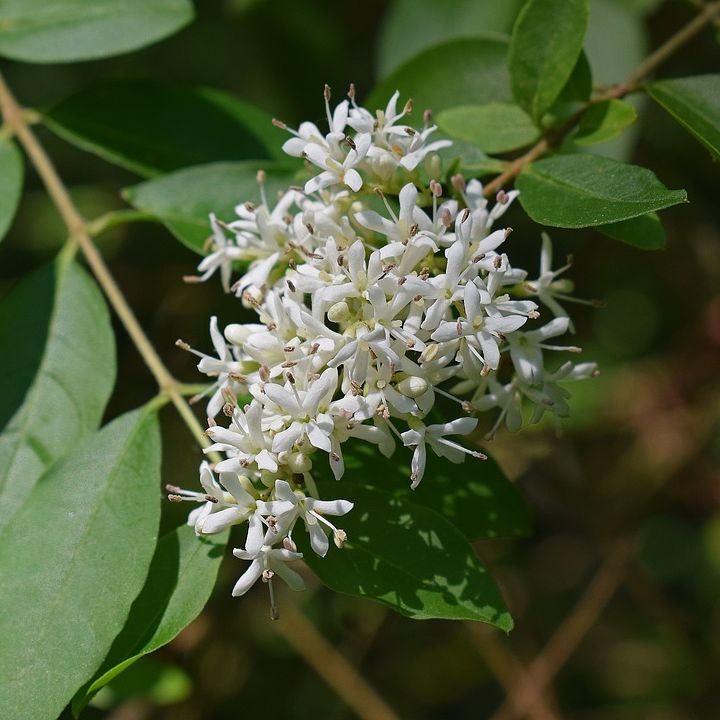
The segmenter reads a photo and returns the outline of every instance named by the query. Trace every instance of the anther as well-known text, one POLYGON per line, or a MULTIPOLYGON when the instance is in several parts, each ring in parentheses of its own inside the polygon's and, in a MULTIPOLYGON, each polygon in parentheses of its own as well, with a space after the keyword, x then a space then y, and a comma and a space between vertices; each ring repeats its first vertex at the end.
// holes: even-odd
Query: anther
POLYGON ((184 350, 189 351, 191 350, 191 346, 187 343, 180 339, 177 339, 175 343, 176 347, 180 348, 184 350))
POLYGON ((288 129, 286 124, 280 120, 276 118, 272 118, 272 124, 276 127, 283 130, 287 130, 288 129))
POLYGON ((499 190, 496 196, 496 201, 501 204, 505 205, 508 201, 508 196, 507 194, 503 189, 499 190))

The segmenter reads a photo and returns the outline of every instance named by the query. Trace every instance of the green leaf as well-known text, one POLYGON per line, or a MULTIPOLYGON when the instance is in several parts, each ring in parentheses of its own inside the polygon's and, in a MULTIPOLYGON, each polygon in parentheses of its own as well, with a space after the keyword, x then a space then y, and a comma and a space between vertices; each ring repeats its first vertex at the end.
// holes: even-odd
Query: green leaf
POLYGON ((0 54, 19 61, 43 63, 70 62, 103 58, 135 50, 158 41, 176 32, 193 19, 193 6, 189 0, 46 0, 4 0, 0 5, 0 54))
POLYGON ((636 120, 637 114, 634 107, 628 103, 615 99, 611 99, 590 106, 583 115, 578 125, 577 132, 570 137, 572 142, 581 146, 597 144, 612 139, 621 133, 636 120))
POLYGON ((520 202, 530 217, 536 222, 553 227, 576 228, 608 224, 633 218, 687 201, 685 190, 668 190, 650 170, 599 156, 568 154, 540 160, 526 167, 516 181, 520 202))
POLYGON ((0 529, 28 496, 43 473, 98 427, 115 379, 115 345, 108 311, 102 295, 94 282, 79 265, 60 256, 57 261, 41 268, 21 282, 0 301, 0 346, 7 350, 0 354, 0 473, 0 529))
POLYGON ((707 75, 659 81, 650 85, 647 92, 717 158, 720 158, 720 74, 707 75))
POLYGON ((570 77, 581 52, 588 21, 588 0, 529 0, 520 13, 513 29, 508 58, 513 95, 517 103, 528 112, 535 121, 539 121, 557 98, 570 77))
POLYGON ((65 140, 108 161, 143 176, 151 176, 198 164, 222 160, 259 159, 282 156, 281 146, 287 134, 273 126, 271 117, 260 110, 222 91, 206 88, 180 88, 148 80, 120 80, 106 83, 80 92, 60 102, 45 112, 44 116, 49 127, 65 140))
POLYGON ((512 100, 506 63, 507 43, 504 39, 492 36, 482 38, 457 40, 432 47, 409 60, 376 86, 364 104, 371 111, 384 107, 397 88, 401 91, 403 100, 409 97, 413 99, 420 124, 420 114, 428 108, 436 112, 456 106, 460 99, 469 104, 483 104, 495 101, 501 102, 512 100))
POLYGON ((144 409, 123 415, 86 440, 60 464, 49 471, 0 537, 0 565, 3 581, 0 585, 0 634, 6 639, 0 659, 0 701, 5 716, 27 720, 51 720, 57 717, 79 687, 100 665, 125 621, 133 601, 144 584, 156 542, 160 508, 160 433, 155 413, 144 409))
POLYGON ((662 249, 665 245, 666 239, 665 232, 659 217, 655 212, 649 214, 612 224, 596 226, 596 230, 613 239, 621 241, 643 250, 655 250, 662 249))
MULTIPOLYGON (((410 489, 410 456, 390 461, 365 443, 350 440, 343 452, 346 470, 345 479, 352 483, 361 483, 384 491, 395 497, 428 507, 440 513, 455 526, 471 541, 487 538, 530 534, 531 519, 528 507, 518 490, 506 477, 497 463, 491 458, 485 461, 468 460, 459 466, 428 452, 425 477, 415 491, 410 489)), ((330 474, 326 466, 319 464, 317 469, 322 480, 330 480, 330 474)))
POLYGON ((335 591, 375 600, 406 616, 416 619, 432 618, 477 620, 492 624, 505 631, 512 629, 512 621, 494 581, 478 560, 468 542, 458 529, 433 510, 376 489, 343 481, 340 487, 336 482, 319 484, 320 496, 340 496, 355 503, 355 509, 342 518, 342 526, 349 538, 343 550, 332 548, 323 559, 310 550, 307 533, 300 529, 292 536, 304 554, 305 561, 328 587, 335 591))
POLYGON ((562 123, 582 108, 589 98, 592 92, 592 72, 585 52, 581 51, 571 75, 558 96, 543 118, 543 123, 548 127, 554 127, 562 123))
POLYGON ((487 155, 477 146, 461 140, 454 139, 452 145, 438 150, 437 155, 441 158, 443 170, 447 177, 449 184, 451 175, 459 172, 472 177, 479 177, 500 174, 507 166, 507 162, 487 155))
POLYGON ((145 585, 133 604, 124 627, 115 640, 102 666, 91 682, 76 695, 73 701, 73 712, 77 716, 96 692, 140 658, 158 649, 172 640, 201 613, 212 591, 229 533, 200 538, 195 535, 194 529, 185 525, 175 529, 162 537, 156 547, 145 585))
POLYGON ((14 144, 10 140, 0 138, 0 241, 5 236, 11 224, 20 199, 23 185, 24 167, 22 156, 14 144))
POLYGON ((208 217, 210 212, 214 212, 220 219, 233 219, 235 206, 246 201, 259 203, 260 195, 256 177, 258 169, 263 168, 267 175, 266 193, 271 203, 277 191, 285 189, 292 183, 299 166, 295 164, 281 164, 270 161, 265 162, 249 161, 234 163, 214 163, 181 170, 134 186, 124 191, 124 195, 132 205, 139 209, 153 214, 182 242, 194 251, 202 253, 205 242, 211 233, 208 217))
POLYGON ((470 105, 455 107, 441 112, 437 118, 437 123, 441 130, 451 138, 456 138, 476 145, 488 153, 502 153, 522 147, 535 141, 539 136, 539 132, 525 112, 515 104, 491 102, 485 105, 470 105))
POLYGON ((494 32, 509 35, 518 10, 524 0, 505 0, 493 3, 470 0, 396 0, 387 11, 381 32, 378 50, 378 69, 380 77, 384 77, 414 56, 435 45, 459 38, 482 37, 494 32))

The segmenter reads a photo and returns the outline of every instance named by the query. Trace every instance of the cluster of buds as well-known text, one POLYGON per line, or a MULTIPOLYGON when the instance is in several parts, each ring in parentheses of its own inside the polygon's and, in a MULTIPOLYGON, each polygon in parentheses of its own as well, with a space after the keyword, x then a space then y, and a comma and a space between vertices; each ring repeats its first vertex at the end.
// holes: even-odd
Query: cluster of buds
POLYGON ((327 553, 329 532, 340 547, 347 537, 324 516, 346 514, 353 506, 345 500, 319 500, 313 473, 320 463, 328 464, 337 480, 344 476, 343 443, 352 437, 374 444, 388 459, 398 450, 412 453, 410 483, 414 489, 423 479, 428 449, 454 463, 485 456, 457 438, 475 431, 478 411, 496 409, 497 418, 490 436, 504 423, 512 431, 549 413, 561 418, 568 414, 567 391, 560 383, 594 375, 596 364, 567 362, 546 370, 548 352, 579 353, 578 347, 555 344, 555 339, 573 329, 562 302, 569 299, 570 283, 558 277, 568 266, 553 270, 550 238, 543 237, 539 275, 530 280, 526 271, 512 266, 505 251, 511 228, 493 229, 518 194, 500 191, 490 207, 479 182, 455 174, 445 189, 440 183, 438 151, 451 143, 429 140, 436 129, 425 112, 421 131, 402 122, 412 109, 410 101, 398 112, 398 92, 374 115, 355 103, 354 91, 331 111, 329 88, 325 88, 328 134, 306 121, 295 131, 275 121, 292 135, 283 146, 288 155, 305 158, 312 175, 302 188, 290 188, 272 202, 266 197, 264 173, 258 175, 262 202, 238 204, 235 218, 224 222, 211 215, 212 249, 199 265, 201 281, 219 272, 223 286, 258 316, 256 322, 227 325, 222 333, 214 316, 209 327, 216 357, 200 354, 199 370, 215 379, 208 405, 210 450, 226 457, 212 468, 201 466, 202 494, 172 489, 173 497, 202 502, 189 518, 199 535, 217 532, 237 523, 249 523, 246 547, 235 555, 252 563, 232 592, 241 595, 259 578, 269 581, 275 573, 297 588, 302 580, 284 563, 300 557, 291 535, 298 518, 305 523, 314 552, 327 553), (455 403, 458 417, 447 422, 427 422, 439 396, 455 403), (229 428, 215 424, 217 416, 229 417, 229 428), (238 396, 250 399, 241 408, 238 396))

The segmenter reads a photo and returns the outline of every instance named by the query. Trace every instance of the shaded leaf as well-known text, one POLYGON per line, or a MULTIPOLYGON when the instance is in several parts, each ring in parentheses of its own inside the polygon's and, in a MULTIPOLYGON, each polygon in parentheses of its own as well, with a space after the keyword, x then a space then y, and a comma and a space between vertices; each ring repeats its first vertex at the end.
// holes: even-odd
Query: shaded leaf
POLYGON ((720 74, 713 74, 655 82, 648 87, 649 94, 718 159, 720 157, 720 74))
POLYGON ((73 700, 73 712, 77 715, 97 691, 140 658, 156 650, 172 640, 199 615, 211 594, 229 533, 199 538, 191 527, 184 525, 164 535, 157 544, 145 585, 133 604, 126 622, 96 676, 73 700))
POLYGON ((65 0, 4 0, 0 5, 0 54, 16 60, 41 63, 69 62, 107 57, 135 50, 158 41, 174 33, 193 19, 193 4, 188 0, 65 0))
POLYGON ((523 0, 505 0, 496 3, 467 0, 395 0, 387 11, 382 28, 378 48, 378 70, 380 77, 384 77, 417 54, 421 53, 433 46, 457 38, 482 37, 494 32, 509 35, 515 18, 523 0), (407 41, 411 36, 412 42, 407 41))
POLYGON ((655 250, 662 249, 665 245, 666 239, 665 232, 659 217, 655 212, 635 218, 611 224, 596 226, 596 230, 613 239, 621 241, 644 250, 655 250))
POLYGON ((202 253, 205 242, 211 233, 208 217, 210 212, 214 212, 220 219, 231 220, 234 216, 234 207, 247 201, 260 203, 260 194, 256 178, 258 169, 263 168, 267 175, 266 193, 271 206, 278 190, 284 190, 291 184, 300 165, 294 164, 281 164, 273 162, 248 161, 235 163, 215 163, 184 169, 134 186, 124 191, 124 195, 132 205, 139 209, 153 214, 182 242, 195 252, 202 253))
POLYGON ((577 132, 570 138, 576 145, 591 145, 606 141, 615 137, 621 133, 636 120, 637 114, 634 107, 628 103, 621 100, 611 99, 590 106, 583 115, 578 125, 577 132))
POLYGON ((341 491, 336 483, 323 483, 318 486, 322 497, 340 496, 355 503, 355 508, 341 519, 349 540, 341 551, 333 547, 323 559, 310 550, 307 532, 300 528, 292 536, 304 554, 305 561, 328 587, 335 591, 375 600, 406 616, 416 619, 435 618, 477 620, 489 623, 509 632, 512 627, 512 620, 494 582, 460 531, 437 513, 428 508, 370 487, 343 481, 341 491))
POLYGON ((588 0, 529 0, 520 13, 514 26, 509 51, 508 61, 513 95, 517 103, 528 112, 534 120, 539 121, 557 98, 571 76, 581 51, 588 22, 588 0))
POLYGON ((272 125, 272 119, 262 111, 222 91, 206 88, 180 88, 148 80, 117 80, 84 90, 56 104, 44 113, 48 126, 68 142, 143 176, 151 176, 193 165, 222 160, 259 159, 282 156, 281 146, 287 134, 272 125))
POLYGON ((451 138, 456 138, 476 145, 488 153, 500 153, 516 149, 532 143, 539 137, 539 132, 525 112, 515 104, 491 102, 485 105, 470 105, 455 107, 441 112, 437 118, 437 123, 441 130, 451 138))
POLYGON ((99 666, 126 619, 132 603, 144 583, 156 541, 160 507, 160 438, 156 414, 145 409, 123 415, 88 439, 46 475, 0 537, 0 565, 3 581, 0 585, 0 634, 13 642, 5 643, 0 659, 0 701, 7 717, 29 720, 51 720, 57 717, 77 689, 99 666))
MULTIPOLYGON (((491 458, 481 461, 468 458, 464 463, 457 465, 430 452, 427 457, 426 476, 416 490, 410 490, 410 454, 399 458, 387 459, 366 443, 350 440, 343 452, 346 470, 343 482, 360 483, 374 487, 395 497, 428 507, 441 514, 454 525, 470 540, 502 536, 527 535, 531 528, 531 519, 528 507, 518 490, 506 477, 497 463, 491 458)), ((330 480, 329 469, 323 463, 315 463, 323 480, 330 480)), ((344 486, 338 486, 337 493, 344 486)))
POLYGON ((75 445, 98 427, 115 379, 115 345, 108 310, 102 295, 94 282, 79 265, 61 256, 57 261, 41 268, 22 281, 0 301, 0 346, 9 350, 0 354, 0 483, 0 528, 4 525, 28 496, 41 475, 55 462, 66 455, 75 445))
MULTIPOLYGON (((411 97, 414 101, 417 123, 421 125, 421 113, 429 108, 436 112, 456 106, 459 99, 468 104, 483 104, 494 101, 507 101, 511 99, 506 61, 507 43, 504 39, 492 36, 474 39, 461 39, 435 46, 417 55, 399 67, 376 86, 364 104, 372 113, 377 108, 384 108, 394 92, 399 89, 402 94, 401 102, 411 97)), ((413 124, 413 116, 407 121, 413 124)))
POLYGON ((520 191, 520 202, 530 217, 538 223, 556 227, 575 228, 607 224, 637 217, 687 201, 685 190, 668 190, 650 170, 599 156, 567 154, 541 160, 526 167, 517 179, 516 186, 520 191))
POLYGON ((0 138, 0 241, 5 236, 13 220, 22 191, 24 172, 24 166, 22 156, 12 141, 0 138))

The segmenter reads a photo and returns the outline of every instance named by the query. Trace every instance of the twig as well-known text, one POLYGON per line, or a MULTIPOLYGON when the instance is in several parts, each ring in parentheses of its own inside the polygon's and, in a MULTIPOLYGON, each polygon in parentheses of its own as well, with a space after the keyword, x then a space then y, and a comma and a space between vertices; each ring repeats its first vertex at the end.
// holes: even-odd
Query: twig
MULTIPOLYGON (((464 626, 488 668, 505 692, 515 714, 519 716, 523 715, 523 709, 519 704, 515 688, 522 684, 531 682, 527 675, 527 670, 510 649, 507 644, 497 637, 495 630, 473 622, 466 622, 464 626)), ((539 692, 525 714, 532 720, 556 720, 558 716, 548 705, 541 691, 539 692)))
POLYGON ((484 188, 484 197, 491 197, 517 176, 528 165, 560 142, 579 122, 589 107, 598 103, 611 99, 621 99, 638 88, 646 77, 654 71, 678 49, 720 15, 720 0, 705 5, 703 10, 688 23, 652 53, 623 81, 615 85, 605 92, 591 99, 584 108, 574 115, 560 129, 554 129, 527 152, 511 164, 509 168, 499 175, 484 188))
POLYGON ((93 273, 160 388, 170 399, 199 444, 204 447, 210 444, 191 408, 178 390, 178 383, 169 372, 145 334, 90 236, 87 223, 79 212, 49 157, 28 124, 25 114, 0 74, 0 107, 5 121, 12 129, 27 153, 42 180, 68 231, 69 241, 77 244, 82 251, 93 273))
POLYGON ((358 671, 326 640, 289 599, 284 599, 281 616, 273 625, 295 650, 346 703, 364 720, 399 720, 399 717, 368 683, 358 671))
POLYGON ((512 701, 507 699, 490 720, 510 720, 527 714, 532 705, 537 702, 545 689, 576 649, 582 640, 593 626, 625 577, 635 546, 635 540, 626 538, 616 542, 602 565, 571 612, 556 631, 543 650, 527 668, 526 673, 508 694, 508 698, 514 696, 512 701))

